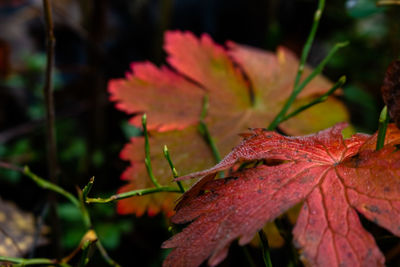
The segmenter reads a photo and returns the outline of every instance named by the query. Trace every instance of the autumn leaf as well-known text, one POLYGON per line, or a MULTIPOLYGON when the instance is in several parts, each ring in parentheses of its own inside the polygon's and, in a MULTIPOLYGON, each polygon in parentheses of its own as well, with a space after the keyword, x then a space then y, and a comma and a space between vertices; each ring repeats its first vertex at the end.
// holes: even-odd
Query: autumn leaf
POLYGON ((163 266, 199 266, 206 258, 211 266, 215 266, 226 257, 230 243, 239 238, 239 245, 247 244, 265 223, 271 221, 297 203, 304 201, 301 211, 293 232, 295 245, 300 249, 303 262, 313 266, 384 266, 384 259, 371 234, 366 231, 361 224, 357 212, 396 235, 400 237, 400 152, 397 147, 400 143, 400 131, 393 124, 389 125, 384 146, 381 150, 375 151, 377 134, 370 136, 358 133, 347 139, 343 139, 342 132, 346 125, 342 123, 312 135, 296 137, 289 137, 261 129, 255 129, 217 165, 210 169, 181 177, 180 180, 200 176, 204 176, 193 188, 186 192, 177 207, 177 213, 172 217, 172 221, 177 224, 190 223, 185 229, 164 243, 163 248, 174 248, 165 261, 163 266), (229 177, 214 180, 216 172, 227 169, 246 161, 265 161, 270 159, 279 160, 281 164, 270 166, 264 164, 232 173, 229 177))
MULTIPOLYGON (((34 240, 36 233, 34 218, 32 214, 21 210, 13 203, 5 201, 0 199, 0 256, 17 257, 21 257, 27 253, 31 249, 34 244, 34 240)), ((35 241, 42 245, 45 241, 40 235, 39 239, 35 241)))
MULTIPOLYGON (((119 109, 133 115, 130 122, 140 128, 140 114, 147 113, 150 136, 153 169, 160 184, 169 185, 172 179, 168 164, 163 157, 162 148, 165 144, 170 149, 173 161, 180 174, 185 174, 212 166, 215 161, 209 147, 197 129, 203 107, 204 96, 208 96, 209 104, 205 121, 220 153, 224 155, 241 141, 237 133, 245 131, 250 127, 264 127, 269 124, 282 107, 286 99, 291 93, 298 65, 298 61, 294 54, 282 46, 274 53, 264 51, 230 42, 225 47, 215 44, 206 33, 199 38, 188 32, 171 31, 165 34, 165 49, 168 55, 167 60, 171 68, 164 66, 159 68, 148 62, 132 63, 132 73, 127 74, 125 79, 116 79, 109 82, 110 97, 119 109)), ((292 135, 311 133, 332 126, 335 122, 348 120, 347 111, 340 101, 332 97, 325 102, 313 107, 280 125, 281 130, 292 135)), ((125 171, 121 178, 129 183, 121 188, 121 192, 153 186, 146 172, 144 165, 143 140, 134 137, 121 153, 122 158, 131 162, 131 166, 125 171)), ((179 194, 162 193, 121 200, 118 204, 118 212, 123 213, 134 213, 139 217, 146 211, 152 216, 161 210, 170 215, 173 210, 173 203, 179 194)), ((307 86, 293 105, 292 110, 297 107, 326 92, 333 85, 325 78, 319 75, 307 86)), ((303 78, 310 74, 310 69, 306 67, 303 78)))

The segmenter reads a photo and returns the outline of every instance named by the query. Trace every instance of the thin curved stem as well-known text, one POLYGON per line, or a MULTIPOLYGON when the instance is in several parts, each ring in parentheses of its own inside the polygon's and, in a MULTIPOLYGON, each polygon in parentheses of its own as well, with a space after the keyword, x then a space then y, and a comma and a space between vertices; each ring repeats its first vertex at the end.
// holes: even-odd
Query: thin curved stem
POLYGON ((323 102, 327 100, 327 98, 331 95, 338 89, 342 87, 346 81, 346 77, 342 76, 334 85, 334 86, 325 93, 317 98, 306 104, 298 108, 292 112, 287 115, 280 121, 281 123, 295 116, 305 110, 310 108, 315 105, 323 102))
POLYGON ((22 173, 24 174, 32 180, 40 187, 57 193, 63 196, 69 200, 74 205, 79 208, 80 206, 78 199, 70 193, 55 184, 52 183, 42 178, 31 172, 28 166, 25 166, 22 173))
POLYGON ((295 87, 290 96, 281 110, 267 128, 269 129, 267 130, 275 130, 277 126, 281 123, 287 112, 295 100, 298 95, 308 84, 310 82, 318 75, 320 74, 325 66, 333 56, 339 49, 344 47, 348 45, 350 43, 348 42, 340 42, 342 43, 337 43, 330 51, 328 54, 322 61, 311 73, 305 80, 296 87, 295 87))
POLYGON ((161 187, 156 178, 154 175, 152 168, 150 156, 150 149, 148 133, 147 128, 147 115, 145 114, 143 114, 142 119, 142 124, 145 141, 145 164, 147 172, 152 182, 157 188, 161 187))
MULTIPOLYGON (((177 171, 174 165, 170 156, 170 154, 167 146, 165 145, 164 144, 163 152, 166 159, 169 164, 174 179, 178 177, 179 176, 177 171)), ((181 181, 176 181, 179 188, 182 194, 183 193, 185 192, 185 188, 183 186, 181 181)))
POLYGON ((307 59, 314 40, 319 24, 325 5, 325 0, 319 0, 317 9, 314 14, 314 18, 312 26, 309 34, 305 44, 303 48, 300 60, 297 74, 295 79, 294 88, 296 88, 297 87, 301 77, 304 70, 305 64, 307 59))
POLYGON ((7 262, 15 264, 17 264, 13 266, 24 266, 39 265, 43 266, 43 265, 47 266, 47 265, 66 266, 64 267, 71 266, 65 263, 59 263, 56 259, 38 258, 29 259, 10 257, 0 256, 0 262, 7 262))
POLYGON ((209 103, 207 94, 204 97, 202 110, 198 127, 198 129, 200 133, 203 137, 209 146, 212 152, 216 162, 217 163, 221 161, 221 157, 220 153, 210 132, 207 125, 204 120, 207 114, 208 110, 209 103))
POLYGON ((160 192, 164 192, 181 193, 181 189, 174 187, 169 187, 165 186, 165 187, 152 188, 142 189, 125 192, 110 196, 111 197, 105 198, 88 198, 86 199, 86 203, 106 203, 115 201, 135 196, 139 196, 160 192))
POLYGON ((268 240, 263 230, 261 230, 258 232, 262 246, 263 257, 264 263, 266 267, 272 267, 272 264, 269 249, 269 245, 268 240))
MULTIPOLYGON (((59 194, 63 196, 69 200, 73 205, 79 209, 86 229, 91 229, 92 227, 90 216, 84 204, 84 200, 83 191, 78 189, 79 200, 74 196, 70 193, 66 191, 62 188, 46 180, 31 172, 27 166, 23 168, 12 164, 0 161, 0 168, 10 169, 15 171, 20 172, 25 175, 31 179, 40 187, 44 189, 50 190, 59 194)), ((20 258, 0 257, 0 261, 6 261, 23 265, 21 266, 32 265, 48 265, 71 266, 65 263, 60 263, 55 260, 47 259, 26 259, 20 258)), ((110 266, 119 267, 120 265, 112 259, 109 256, 99 240, 97 240, 96 245, 100 252, 103 258, 110 266)), ((92 186, 94 181, 94 176, 90 181, 88 185, 84 189, 87 196, 92 186)))

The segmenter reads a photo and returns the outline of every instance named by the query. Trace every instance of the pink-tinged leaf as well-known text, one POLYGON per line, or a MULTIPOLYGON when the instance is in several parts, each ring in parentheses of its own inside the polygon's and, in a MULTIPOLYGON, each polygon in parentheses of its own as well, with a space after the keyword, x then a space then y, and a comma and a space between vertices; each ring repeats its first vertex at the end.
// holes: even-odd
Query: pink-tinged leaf
MULTIPOLYGON (((202 110, 204 95, 208 96, 209 104, 205 121, 221 155, 229 153, 240 141, 239 133, 246 131, 250 128, 259 128, 266 127, 280 110, 291 91, 296 73, 298 62, 294 54, 284 48, 279 48, 276 54, 232 43, 224 47, 217 44, 206 34, 198 38, 191 33, 174 31, 165 33, 165 45, 171 69, 166 67, 158 68, 149 63, 134 63, 132 70, 125 79, 112 80, 109 85, 112 100, 116 102, 118 108, 133 115, 132 124, 140 126, 140 113, 147 113, 152 143, 151 147, 154 170, 158 172, 156 176, 164 186, 169 183, 170 173, 169 167, 162 154, 162 145, 173 143, 175 148, 171 152, 172 158, 179 157, 180 162, 174 162, 180 174, 186 174, 210 167, 215 163, 208 147, 200 133, 195 130, 202 110), (176 130, 183 131, 179 135, 176 130), (199 144, 191 147, 191 143, 199 144)), ((297 135, 312 133, 331 126, 335 123, 348 120, 348 115, 344 106, 333 96, 324 103, 317 105, 284 123, 280 127, 286 134, 297 135)), ((123 158, 130 161, 133 170, 123 176, 130 184, 121 188, 121 192, 131 189, 140 189, 139 185, 152 186, 143 166, 143 147, 132 142, 138 152, 126 154, 123 158)), ((134 212, 138 215, 143 213, 138 210, 146 210, 140 203, 149 207, 159 207, 151 210, 162 210, 168 213, 172 213, 172 205, 167 205, 171 210, 166 209, 162 199, 169 194, 160 194, 160 198, 145 196, 147 202, 135 199, 123 200, 119 207, 120 212, 134 212)), ((319 75, 315 80, 308 85, 294 104, 293 108, 308 103, 314 98, 328 90, 333 84, 319 75)), ((310 69, 306 67, 303 78, 310 73, 310 69)), ((167 203, 171 203, 169 197, 167 203)))
POLYGON ((169 54, 168 61, 177 71, 195 81, 207 90, 210 95, 210 113, 215 109, 224 113, 234 113, 247 108, 251 105, 250 96, 250 89, 239 69, 234 67, 234 63, 229 57, 227 51, 221 46, 215 44, 211 38, 205 34, 199 39, 189 32, 182 32, 167 32, 165 36, 165 51, 169 54))
POLYGON ((174 223, 191 223, 182 231, 164 243, 163 248, 174 248, 165 261, 163 266, 197 266, 207 259, 210 266, 215 266, 225 258, 229 244, 237 238, 242 246, 249 242, 258 230, 297 203, 305 201, 293 232, 295 244, 301 251, 303 262, 313 266, 384 266, 384 258, 371 235, 362 227, 356 211, 400 237, 400 152, 397 147, 400 143, 400 131, 393 124, 389 125, 385 147, 375 152, 376 136, 357 134, 344 140, 341 133, 346 124, 340 124, 313 135, 297 137, 288 137, 260 129, 256 129, 249 135, 218 164, 212 168, 182 177, 181 179, 204 176, 193 188, 186 192, 177 206, 177 213, 171 218, 174 223), (257 160, 267 162, 272 159, 281 160, 281 164, 270 166, 263 164, 255 167, 234 172, 227 178, 212 180, 217 172, 230 168, 241 162, 257 160))
MULTIPOLYGON (((117 107, 131 114, 142 113, 146 112, 148 116, 148 130, 156 129, 159 131, 163 131, 186 128, 191 125, 195 125, 199 120, 204 92, 202 89, 173 72, 165 67, 159 69, 151 63, 132 63, 132 70, 133 74, 128 73, 126 79, 118 79, 110 81, 109 86, 109 90, 111 94, 111 100, 117 102, 117 107)), ((141 123, 141 116, 135 116, 131 121, 133 125, 140 127, 141 123)))

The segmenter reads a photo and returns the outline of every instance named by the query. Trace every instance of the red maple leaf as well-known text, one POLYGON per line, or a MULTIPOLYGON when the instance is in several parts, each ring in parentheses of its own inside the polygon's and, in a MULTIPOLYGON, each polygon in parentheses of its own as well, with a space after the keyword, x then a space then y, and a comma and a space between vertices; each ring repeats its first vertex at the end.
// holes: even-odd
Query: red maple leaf
MULTIPOLYGON (((197 129, 203 104, 204 96, 208 95, 209 105, 205 121, 220 153, 225 154, 241 141, 237 133, 245 131, 250 127, 263 127, 269 124, 280 110, 291 93, 298 66, 298 61, 295 55, 285 48, 281 47, 274 53, 229 42, 226 47, 216 44, 206 33, 199 38, 188 32, 171 31, 165 34, 165 49, 168 55, 167 60, 171 67, 163 66, 159 68, 148 62, 135 62, 132 66, 132 72, 127 73, 126 78, 111 80, 109 84, 109 91, 118 108, 132 115, 131 124, 140 127, 140 113, 146 113, 148 117, 148 129, 150 133, 151 156, 154 173, 160 184, 173 186, 169 166, 163 156, 162 147, 166 144, 171 152, 173 161, 178 171, 185 174, 211 167, 215 162, 211 150, 197 129)), ((340 121, 348 120, 347 111, 340 101, 332 97, 325 102, 317 105, 279 125, 289 135, 307 134, 326 128, 340 121)), ((125 147, 121 153, 121 158, 131 161, 131 165, 121 177, 129 182, 121 188, 119 192, 152 187, 153 185, 147 174, 144 162, 143 138, 135 137, 125 147)), ((161 193, 118 201, 118 213, 135 213, 138 217, 146 212, 152 216, 160 211, 171 214, 178 194, 161 193)), ((312 99, 326 92, 332 85, 325 77, 319 75, 306 86, 293 105, 292 110, 307 103, 312 99)), ((306 67, 302 79, 310 75, 311 69, 306 67)))
POLYGON ((174 248, 165 261, 163 266, 199 266, 206 258, 211 266, 215 266, 226 257, 230 243, 239 237, 239 245, 247 244, 265 223, 271 221, 297 203, 304 201, 301 211, 293 232, 295 245, 301 250, 302 260, 309 265, 318 266, 383 266, 384 258, 373 238, 361 225, 357 212, 400 237, 400 153, 396 147, 400 142, 400 131, 393 125, 389 125, 384 148, 375 152, 376 134, 372 136, 357 134, 348 139, 343 139, 341 132, 347 124, 342 123, 328 129, 305 137, 288 137, 261 129, 255 129, 214 168, 179 178, 184 179, 200 176, 205 177, 186 193, 177 207, 177 213, 172 218, 173 222, 179 224, 191 222, 189 226, 163 244, 163 248, 174 248), (256 160, 264 161, 269 159, 280 160, 282 164, 271 166, 265 164, 232 173, 229 177, 214 180, 216 172, 230 168, 238 163, 256 160))

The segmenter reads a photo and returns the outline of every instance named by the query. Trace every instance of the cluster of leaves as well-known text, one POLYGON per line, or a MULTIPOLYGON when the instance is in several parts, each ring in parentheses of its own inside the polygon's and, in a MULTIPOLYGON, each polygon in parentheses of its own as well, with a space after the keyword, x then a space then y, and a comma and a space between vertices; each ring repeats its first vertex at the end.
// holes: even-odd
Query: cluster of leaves
MULTIPOLYGON (((185 174, 212 166, 216 160, 199 125, 205 122, 220 154, 226 154, 241 141, 238 133, 245 131, 250 127, 266 127, 280 110, 291 93, 297 71, 298 61, 293 53, 281 46, 275 54, 230 42, 225 47, 215 44, 208 35, 204 34, 198 39, 191 32, 166 32, 165 39, 165 49, 168 54, 167 61, 175 71, 167 67, 158 68, 149 62, 131 64, 133 73, 128 73, 125 79, 112 80, 108 85, 112 100, 117 102, 117 108, 134 115, 130 123, 140 128, 140 113, 146 113, 148 117, 148 128, 150 136, 151 158, 155 175, 164 186, 172 181, 168 164, 165 160, 162 151, 163 145, 168 145, 171 151, 174 164, 181 174, 185 174), (209 99, 206 114, 204 114, 204 98, 209 99)), ((281 124, 280 130, 290 135, 307 134, 326 128, 337 122, 348 120, 348 115, 343 105, 333 97, 322 103, 311 108, 281 124)), ((124 192, 153 186, 145 168, 144 141, 143 137, 133 137, 120 154, 122 158, 131 162, 131 166, 123 173, 122 179, 130 182, 119 191, 124 192)), ((168 215, 172 214, 174 202, 179 195, 168 193, 161 193, 136 198, 124 199, 118 203, 118 212, 123 213, 134 213, 140 217, 146 210, 150 216, 162 210, 168 215)), ((308 84, 300 94, 289 112, 325 93, 333 85, 322 76, 318 76, 308 84)), ((301 81, 310 74, 311 70, 306 66, 301 81)))
MULTIPOLYGON (((179 181, 197 177, 203 177, 185 193, 176 207, 177 212, 172 218, 173 223, 190 225, 163 244, 163 248, 174 248, 165 261, 163 266, 199 266, 206 258, 212 267, 218 264, 226 257, 230 243, 239 237, 239 245, 248 244, 262 227, 298 203, 304 201, 299 217, 293 232, 295 244, 302 252, 302 260, 307 264, 318 266, 331 265, 370 266, 382 266, 385 260, 372 237, 361 225, 357 212, 396 235, 400 235, 398 222, 400 218, 399 185, 398 163, 399 159, 400 132, 394 125, 390 125, 386 136, 380 137, 381 132, 374 135, 356 134, 347 139, 343 139, 343 131, 347 124, 341 123, 331 128, 305 137, 289 137, 257 127, 250 133, 240 134, 245 139, 214 167, 175 179, 179 181), (214 180, 218 172, 232 170, 227 177, 214 180), (379 150, 380 146, 378 140, 385 140, 383 148, 379 150), (257 162, 248 168, 244 167, 249 162, 257 162)), ((165 67, 159 70, 149 63, 135 64, 133 68, 134 75, 128 74, 127 79, 110 82, 110 91, 119 108, 133 114, 147 112, 153 120, 149 125, 154 143, 161 136, 168 137, 181 145, 186 137, 185 130, 190 129, 201 138, 202 131, 193 127, 207 123, 218 144, 231 140, 229 125, 236 130, 250 121, 254 125, 266 125, 272 120, 268 100, 280 98, 276 94, 286 82, 277 82, 276 75, 256 73, 259 69, 283 70, 278 57, 228 42, 227 49, 214 45, 207 35, 198 40, 188 33, 167 33, 166 49, 170 55, 168 61, 182 76, 177 75, 165 67), (230 78, 226 82, 226 67, 216 67, 215 58, 221 59, 224 51, 229 62, 230 78), (211 104, 206 117, 201 108, 201 99, 209 95, 211 104), (191 50, 189 54, 181 55, 185 42, 191 50), (170 100, 169 94, 176 94, 178 98, 170 100), (156 101, 153 95, 165 96, 156 101), (203 53, 213 47, 214 53, 203 53), (142 97, 134 100, 138 93, 142 97), (199 68, 193 67, 196 61, 199 68), (227 84, 229 89, 224 92, 227 84)), ((384 82, 383 90, 388 96, 384 97, 392 116, 397 112, 398 65, 396 61, 389 69, 384 82)), ((122 158, 131 160, 132 165, 123 177, 131 180, 130 189, 136 189, 137 180, 146 177, 145 173, 135 172, 138 164, 146 165, 137 154, 137 137, 122 152, 122 158)), ((129 202, 128 210, 122 205, 122 212, 134 212, 140 216, 146 208, 142 203, 129 202)), ((146 204, 151 214, 159 210, 148 197, 146 204)), ((283 123, 280 130, 286 133, 297 130, 283 123)), ((138 126, 138 116, 134 116, 130 123, 138 126)), ((316 86, 311 94, 322 93, 316 86)), ((196 159, 188 150, 191 163, 196 159)), ((159 177, 167 176, 162 168, 159 177)), ((153 156, 157 161, 157 152, 153 156)))
POLYGON ((217 165, 210 169, 178 178, 183 179, 203 176, 202 180, 187 192, 177 206, 177 214, 172 217, 172 221, 179 224, 192 222, 187 228, 162 245, 166 248, 175 248, 165 261, 164 266, 197 266, 210 256, 209 263, 213 267, 226 257, 229 245, 235 238, 240 238, 239 244, 243 245, 249 242, 257 231, 267 222, 272 220, 300 201, 305 201, 293 232, 296 246, 302 250, 302 258, 305 262, 315 266, 380 266, 384 264, 384 258, 376 245, 372 236, 361 225, 356 211, 396 235, 400 236, 400 174, 399 170, 400 154, 397 147, 400 143, 400 131, 393 125, 389 126, 385 141, 385 146, 379 151, 375 151, 377 135, 354 134, 350 139, 343 139, 342 131, 346 124, 342 123, 313 135, 302 137, 286 137, 274 132, 256 129, 245 137, 243 141, 217 165), (265 161, 269 159, 280 160, 281 164, 271 166, 263 164, 256 167, 234 172, 225 178, 214 180, 215 174, 219 171, 230 168, 239 163, 254 160, 265 161))

